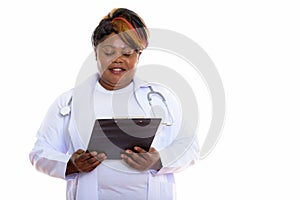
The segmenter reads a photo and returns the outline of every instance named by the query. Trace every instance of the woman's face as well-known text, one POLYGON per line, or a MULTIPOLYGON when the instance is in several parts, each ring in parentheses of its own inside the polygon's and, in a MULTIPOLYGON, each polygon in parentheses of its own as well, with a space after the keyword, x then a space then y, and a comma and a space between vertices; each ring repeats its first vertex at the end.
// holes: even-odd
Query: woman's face
POLYGON ((137 65, 139 57, 139 53, 124 43, 117 34, 112 33, 102 42, 95 48, 95 51, 98 69, 100 76, 100 83, 105 89, 110 90, 114 90, 122 88, 127 86, 132 80, 135 74, 135 66, 137 65))

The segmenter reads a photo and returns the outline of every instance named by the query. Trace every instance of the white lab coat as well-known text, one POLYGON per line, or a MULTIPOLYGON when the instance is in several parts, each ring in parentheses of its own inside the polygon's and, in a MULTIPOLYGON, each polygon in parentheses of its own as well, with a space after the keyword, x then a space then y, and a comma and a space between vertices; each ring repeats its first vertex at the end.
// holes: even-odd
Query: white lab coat
MULTIPOLYGON (((93 89, 98 80, 98 75, 93 75, 80 85, 73 89, 61 95, 51 106, 37 134, 37 140, 32 150, 29 155, 31 163, 40 171, 51 176, 61 178, 67 180, 67 200, 96 200, 101 199, 98 195, 97 169, 87 173, 81 173, 65 176, 66 166, 73 152, 79 149, 86 149, 88 144, 88 138, 84 139, 83 134, 90 133, 95 120, 95 116, 93 110, 93 89), (61 113, 62 108, 70 108, 70 112, 63 116, 61 113)), ((190 133, 186 130, 183 134, 178 132, 182 124, 180 105, 173 94, 165 88, 159 85, 151 84, 152 88, 156 91, 162 93, 167 101, 169 109, 174 119, 174 124, 171 126, 166 126, 161 134, 157 135, 151 145, 159 151, 163 167, 158 172, 154 171, 149 171, 148 176, 148 200, 156 200, 160 199, 167 200, 171 200, 175 199, 175 189, 173 172, 179 172, 199 159, 199 147, 194 133, 190 133)), ((134 81, 135 98, 144 111, 146 115, 150 116, 151 108, 147 99, 147 95, 150 90, 147 83, 135 78, 134 81)), ((162 103, 161 107, 165 107, 162 103)))

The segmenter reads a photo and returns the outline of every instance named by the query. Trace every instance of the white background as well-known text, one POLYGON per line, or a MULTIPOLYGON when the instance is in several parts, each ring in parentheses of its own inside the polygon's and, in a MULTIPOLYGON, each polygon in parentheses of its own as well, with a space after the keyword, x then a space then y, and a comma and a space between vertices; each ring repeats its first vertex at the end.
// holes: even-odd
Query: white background
POLYGON ((126 7, 135 11, 141 15, 149 27, 170 29, 182 33, 202 46, 214 62, 222 78, 226 95, 226 120, 222 135, 214 151, 206 158, 184 172, 178 174, 177 181, 178 200, 193 199, 213 200, 226 199, 237 200, 244 199, 299 199, 300 173, 300 138, 299 133, 300 100, 299 87, 300 47, 299 6, 296 0, 257 0, 247 1, 243 0, 179 1, 170 0, 156 1, 119 0, 107 1, 52 0, 52 1, 17 0, 0 2, 0 51, 1 123, 1 146, 2 150, 1 165, 1 199, 64 199, 64 181, 49 177, 36 171, 29 162, 28 154, 33 145, 35 134, 49 106, 58 95, 74 86, 76 76, 84 60, 91 52, 90 36, 100 19, 115 7, 126 7))

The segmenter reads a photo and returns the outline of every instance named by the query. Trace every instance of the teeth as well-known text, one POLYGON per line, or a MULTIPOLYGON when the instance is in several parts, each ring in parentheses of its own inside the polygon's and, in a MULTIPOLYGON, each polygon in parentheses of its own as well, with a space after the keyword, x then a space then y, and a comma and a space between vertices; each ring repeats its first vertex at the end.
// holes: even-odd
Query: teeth
POLYGON ((118 72, 123 71, 121 68, 114 68, 111 70, 118 72))

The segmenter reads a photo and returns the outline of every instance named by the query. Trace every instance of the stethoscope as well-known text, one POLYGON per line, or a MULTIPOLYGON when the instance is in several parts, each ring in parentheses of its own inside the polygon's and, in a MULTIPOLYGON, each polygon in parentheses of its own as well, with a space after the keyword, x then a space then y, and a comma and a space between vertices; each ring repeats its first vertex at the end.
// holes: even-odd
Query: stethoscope
MULTIPOLYGON (((153 108, 152 101, 153 98, 150 96, 157 96, 160 98, 164 105, 167 111, 168 115, 169 122, 165 121, 160 123, 162 124, 160 125, 171 126, 174 124, 174 120, 172 115, 167 104, 165 97, 159 92, 153 90, 152 86, 147 86, 150 90, 151 91, 147 93, 147 99, 149 104, 151 108, 151 111, 154 117, 156 117, 156 115, 153 108)), ((71 98, 66 106, 62 107, 60 110, 60 114, 63 116, 65 116, 69 114, 71 110, 71 106, 72 96, 71 98)))
MULTIPOLYGON (((162 99, 161 100, 166 108, 168 114, 168 118, 171 120, 168 122, 167 121, 160 123, 163 125, 170 126, 174 124, 174 120, 172 115, 167 104, 165 97, 159 92, 153 90, 152 86, 148 86, 148 87, 150 90, 150 92, 148 92, 147 97, 148 102, 151 108, 153 108, 152 101, 151 95, 152 96, 158 96, 162 99)), ((156 117, 155 113, 153 109, 151 109, 151 111, 154 117, 156 117)))

